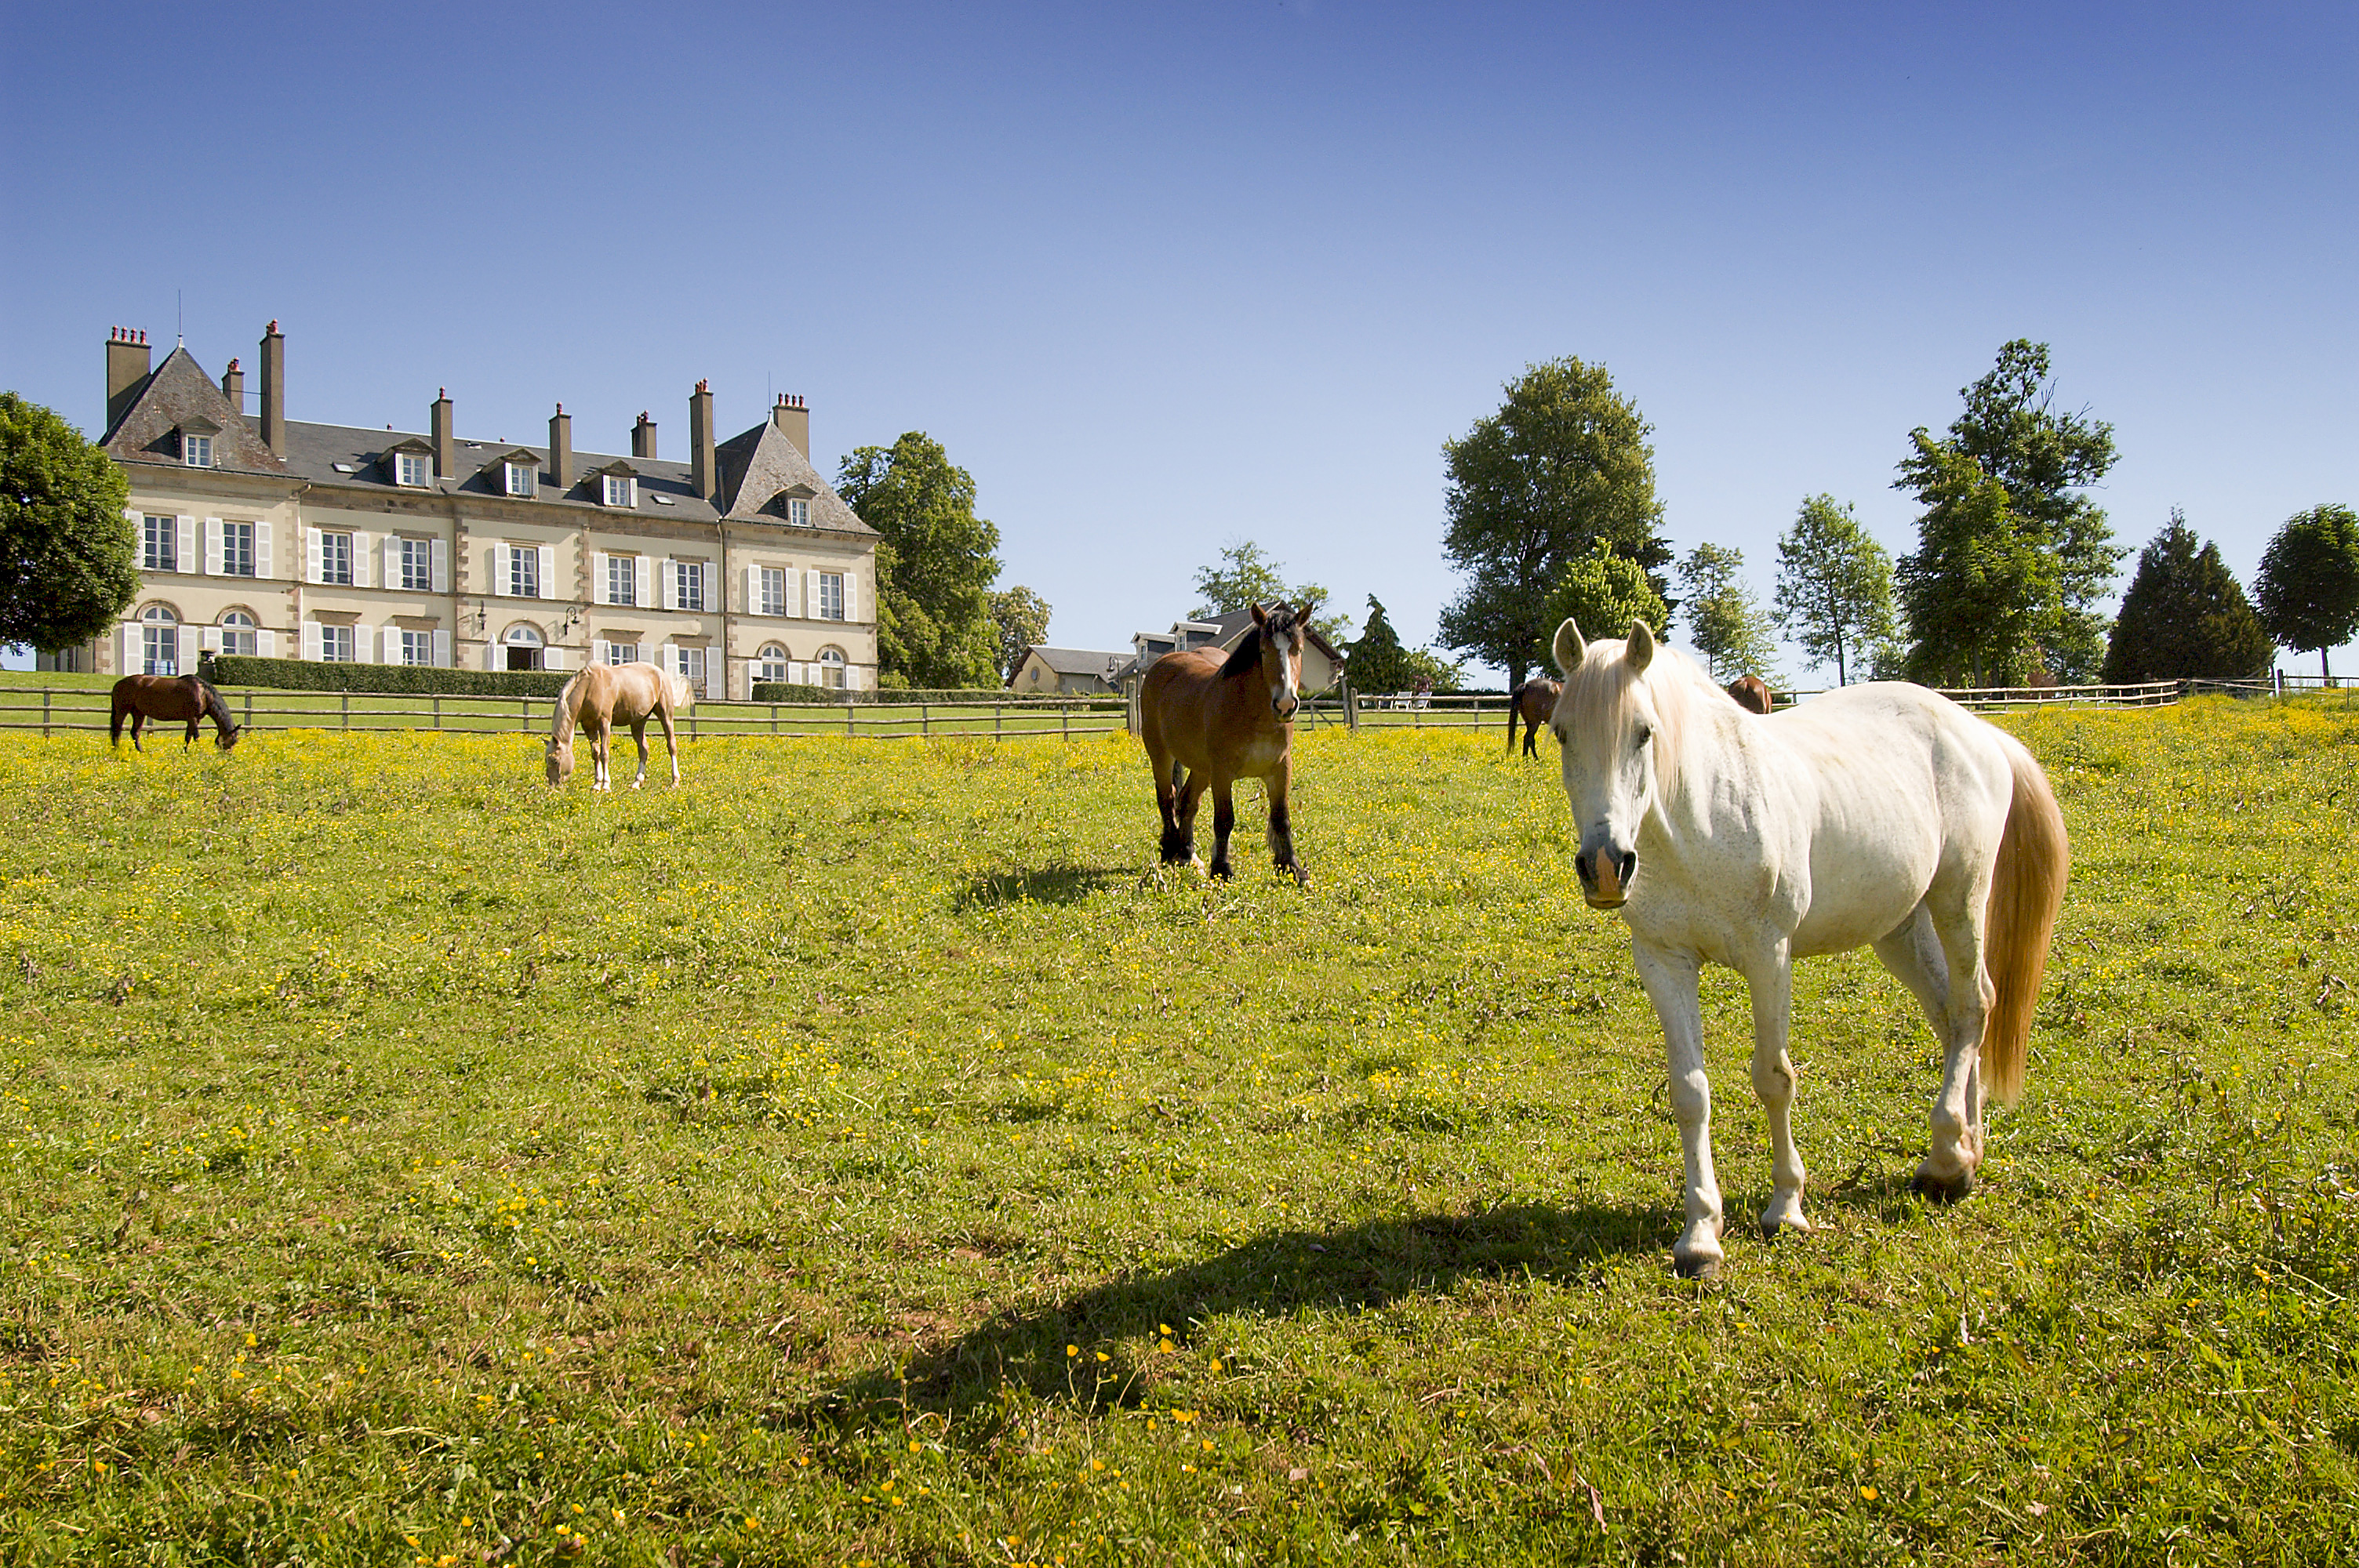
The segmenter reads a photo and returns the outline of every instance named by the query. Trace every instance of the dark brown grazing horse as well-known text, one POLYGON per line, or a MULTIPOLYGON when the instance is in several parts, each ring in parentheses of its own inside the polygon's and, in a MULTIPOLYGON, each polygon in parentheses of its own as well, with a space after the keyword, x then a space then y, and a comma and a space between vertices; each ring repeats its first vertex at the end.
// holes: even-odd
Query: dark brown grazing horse
POLYGON ((125 719, 129 719, 135 750, 142 750, 141 734, 146 719, 187 722, 184 748, 198 738, 200 719, 210 718, 217 727, 216 746, 224 752, 234 747, 241 731, 223 699, 214 687, 193 674, 178 677, 132 674, 122 678, 112 687, 111 744, 119 745, 125 719))
POLYGON ((1140 722, 1162 819, 1161 859, 1165 863, 1196 863, 1192 825, 1201 798, 1209 788, 1214 801, 1214 848, 1210 874, 1220 879, 1232 875, 1227 850, 1234 819, 1232 786, 1236 778, 1262 778, 1268 802, 1267 841, 1277 870, 1308 882, 1291 840, 1289 806, 1291 720, 1298 708, 1300 660, 1311 605, 1290 609, 1281 601, 1266 613, 1258 603, 1251 607, 1256 627, 1232 653, 1212 646, 1165 654, 1148 668, 1142 684, 1140 722))
POLYGON ((1543 676, 1535 676, 1522 684, 1511 696, 1507 730, 1509 751, 1514 751, 1516 724, 1520 721, 1524 728, 1523 752, 1526 756, 1536 756, 1535 737, 1536 730, 1549 722, 1561 691, 1561 683, 1543 676))
POLYGON ((1727 686, 1726 692, 1738 705, 1756 714, 1767 715, 1773 710, 1774 703, 1771 688, 1757 676, 1747 673, 1727 686))

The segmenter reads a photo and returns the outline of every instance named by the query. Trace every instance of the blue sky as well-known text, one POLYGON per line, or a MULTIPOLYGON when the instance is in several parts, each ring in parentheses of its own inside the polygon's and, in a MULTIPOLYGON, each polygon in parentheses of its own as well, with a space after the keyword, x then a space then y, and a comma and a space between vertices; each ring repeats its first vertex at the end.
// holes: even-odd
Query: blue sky
POLYGON ((2268 535, 2290 513, 2326 500, 2359 504, 2359 11, 2348 6, 1395 6, 1348 3, 1037 5, 89 8, 0 0, 0 117, 7 221, 0 236, 0 381, 97 432, 105 331, 119 322, 171 343, 178 299, 190 351, 212 373, 282 321, 293 418, 417 428, 447 385, 463 434, 532 439, 562 400, 582 446, 619 451, 643 407, 680 453, 690 387, 710 376, 726 432, 758 420, 773 389, 807 396, 819 462, 922 428, 974 474, 1007 568, 1055 605, 1052 642, 1112 648, 1189 609, 1192 574, 1231 539, 1251 538, 1356 614, 1374 592, 1416 642, 1457 587, 1441 557, 1444 442, 1486 414, 1525 363, 1568 353, 1604 363, 1649 420, 1672 543, 1737 546, 1767 601, 1777 537, 1808 493, 1845 499, 1897 554, 1913 545, 1912 508, 1888 486, 1912 426, 1942 427, 2008 338, 2051 343, 2062 400, 2114 423, 2122 460, 2100 494, 2121 544, 2141 546, 2179 505, 2247 582, 2268 535))

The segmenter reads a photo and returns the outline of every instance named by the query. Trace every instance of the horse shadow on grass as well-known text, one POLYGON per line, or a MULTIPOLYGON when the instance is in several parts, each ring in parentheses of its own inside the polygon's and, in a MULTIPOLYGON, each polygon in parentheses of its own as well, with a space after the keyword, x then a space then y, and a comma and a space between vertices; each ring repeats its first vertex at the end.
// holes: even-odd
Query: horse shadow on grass
POLYGON ((1009 1384, 1045 1399, 1072 1398, 1093 1406, 1131 1405, 1149 1396, 1157 1370, 1176 1357, 1222 1356, 1227 1345, 1198 1341, 1190 1324, 1240 1314, 1279 1319, 1310 1314, 1346 1315, 1375 1310, 1415 1295, 1445 1293, 1462 1281, 1515 1279, 1561 1282, 1590 1279, 1613 1257, 1667 1249, 1675 1231, 1658 1207, 1593 1205, 1569 1208, 1527 1203, 1459 1214, 1440 1213, 1382 1218, 1341 1229, 1270 1231, 1196 1262, 1118 1277, 1057 1302, 1010 1309, 947 1345, 919 1351, 902 1366, 870 1369, 818 1396, 811 1414, 838 1417, 883 1405, 936 1411, 953 1421, 997 1402, 1009 1384), (1169 1354, 1158 1348, 1165 1325, 1179 1331, 1169 1354))
POLYGON ((1061 906, 1078 903, 1101 888, 1126 879, 1133 873, 1122 870, 1057 864, 1037 868, 1004 870, 973 878, 958 892, 954 907, 961 914, 1025 903, 1061 906))

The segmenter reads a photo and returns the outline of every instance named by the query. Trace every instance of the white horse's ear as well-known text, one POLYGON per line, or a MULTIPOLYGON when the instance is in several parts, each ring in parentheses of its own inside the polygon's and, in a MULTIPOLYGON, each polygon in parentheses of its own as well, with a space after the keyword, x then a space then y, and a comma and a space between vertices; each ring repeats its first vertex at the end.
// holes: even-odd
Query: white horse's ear
POLYGON ((1582 660, 1585 650, 1585 642, 1574 619, 1568 617, 1561 622, 1555 634, 1553 644, 1553 655, 1560 673, 1569 676, 1582 660))
POLYGON ((1643 620, 1634 618, 1626 644, 1625 655, 1634 674, 1642 674, 1650 663, 1656 650, 1656 642, 1653 634, 1643 620))

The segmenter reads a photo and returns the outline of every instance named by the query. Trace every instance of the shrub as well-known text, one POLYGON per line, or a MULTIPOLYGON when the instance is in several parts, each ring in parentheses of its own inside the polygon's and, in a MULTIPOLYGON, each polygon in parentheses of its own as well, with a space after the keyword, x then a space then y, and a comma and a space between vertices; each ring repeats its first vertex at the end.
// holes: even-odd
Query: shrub
POLYGON ((216 686, 319 691, 508 697, 555 697, 571 675, 562 671, 490 672, 426 666, 326 662, 208 654, 201 662, 200 673, 216 686))

